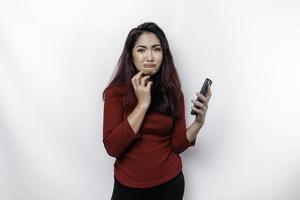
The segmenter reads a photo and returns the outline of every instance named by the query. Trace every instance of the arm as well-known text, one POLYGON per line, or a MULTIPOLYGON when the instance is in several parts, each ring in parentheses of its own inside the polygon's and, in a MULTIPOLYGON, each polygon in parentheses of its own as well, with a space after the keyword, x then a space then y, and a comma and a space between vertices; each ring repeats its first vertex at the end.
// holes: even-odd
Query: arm
POLYGON ((104 118, 103 127, 103 142, 107 152, 110 156, 117 157, 121 156, 121 155, 134 140, 140 137, 139 130, 147 110, 145 106, 138 104, 132 112, 128 116, 126 119, 123 119, 123 112, 121 99, 121 95, 114 89, 108 89, 105 94, 104 113, 103 120, 104 118))
POLYGON ((179 106, 180 111, 180 115, 179 119, 174 120, 173 131, 172 129, 171 147, 172 151, 178 154, 182 153, 184 151, 189 147, 195 145, 196 137, 199 127, 195 124, 193 123, 187 130, 186 127, 185 117, 184 98, 183 93, 181 93, 180 102, 180 108, 179 106))
POLYGON ((191 143, 195 140, 197 135, 199 131, 202 127, 201 124, 195 121, 189 126, 189 128, 187 130, 186 134, 187 140, 191 143))
POLYGON ((207 96, 204 96, 200 93, 196 93, 197 97, 198 95, 199 100, 192 100, 193 103, 199 106, 197 109, 194 105, 192 108, 196 113, 196 117, 194 121, 191 126, 187 129, 187 138, 189 142, 193 141, 196 137, 199 131, 202 127, 204 125, 205 117, 207 112, 208 106, 209 101, 212 95, 211 89, 209 85, 207 96))
POLYGON ((146 113, 149 107, 141 104, 137 104, 137 105, 133 111, 130 114, 127 118, 128 121, 133 130, 134 130, 135 134, 137 134, 139 130, 144 119, 146 113))

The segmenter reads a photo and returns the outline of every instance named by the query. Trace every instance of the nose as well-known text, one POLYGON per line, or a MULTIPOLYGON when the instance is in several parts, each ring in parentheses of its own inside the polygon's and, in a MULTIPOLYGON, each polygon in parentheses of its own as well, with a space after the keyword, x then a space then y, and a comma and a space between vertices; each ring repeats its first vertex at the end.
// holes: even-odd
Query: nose
POLYGON ((149 51, 147 57, 147 61, 150 62, 148 61, 153 61, 153 56, 152 51, 149 51))

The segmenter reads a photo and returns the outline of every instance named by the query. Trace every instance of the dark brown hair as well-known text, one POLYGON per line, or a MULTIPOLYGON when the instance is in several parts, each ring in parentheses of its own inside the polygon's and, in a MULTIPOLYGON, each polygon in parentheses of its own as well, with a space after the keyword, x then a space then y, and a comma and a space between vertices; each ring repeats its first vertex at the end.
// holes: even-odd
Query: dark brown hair
POLYGON ((108 87, 112 85, 124 85, 128 87, 128 89, 124 98, 124 108, 126 113, 135 107, 137 101, 131 81, 132 78, 138 71, 135 66, 132 59, 132 50, 139 36, 146 32, 150 32, 155 34, 160 41, 162 49, 163 54, 163 58, 161 66, 158 72, 151 76, 151 80, 153 81, 153 85, 151 87, 151 103, 149 110, 168 115, 172 116, 176 118, 180 116, 179 109, 181 90, 181 86, 177 71, 174 64, 172 55, 170 51, 168 42, 166 37, 162 29, 156 24, 152 22, 146 22, 133 29, 128 33, 122 53, 118 61, 117 66, 118 69, 113 79, 105 89, 102 95, 104 101, 105 92, 108 87))

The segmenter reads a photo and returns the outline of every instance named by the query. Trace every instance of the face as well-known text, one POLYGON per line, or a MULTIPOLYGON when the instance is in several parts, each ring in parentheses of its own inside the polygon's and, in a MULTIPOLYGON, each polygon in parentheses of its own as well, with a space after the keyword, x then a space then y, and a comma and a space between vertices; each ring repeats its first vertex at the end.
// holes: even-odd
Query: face
POLYGON ((139 37, 136 42, 132 51, 133 62, 138 71, 142 71, 147 75, 153 75, 159 71, 163 58, 163 54, 161 44, 158 38, 154 33, 146 32, 139 36, 139 37))

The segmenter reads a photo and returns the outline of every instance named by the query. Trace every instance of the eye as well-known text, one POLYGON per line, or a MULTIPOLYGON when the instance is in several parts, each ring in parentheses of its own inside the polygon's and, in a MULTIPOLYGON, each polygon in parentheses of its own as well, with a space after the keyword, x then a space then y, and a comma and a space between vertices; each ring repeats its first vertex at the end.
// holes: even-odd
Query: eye
POLYGON ((146 50, 143 49, 139 49, 136 51, 140 52, 144 52, 146 50))
POLYGON ((157 48, 153 50, 160 52, 161 50, 161 48, 157 48))

